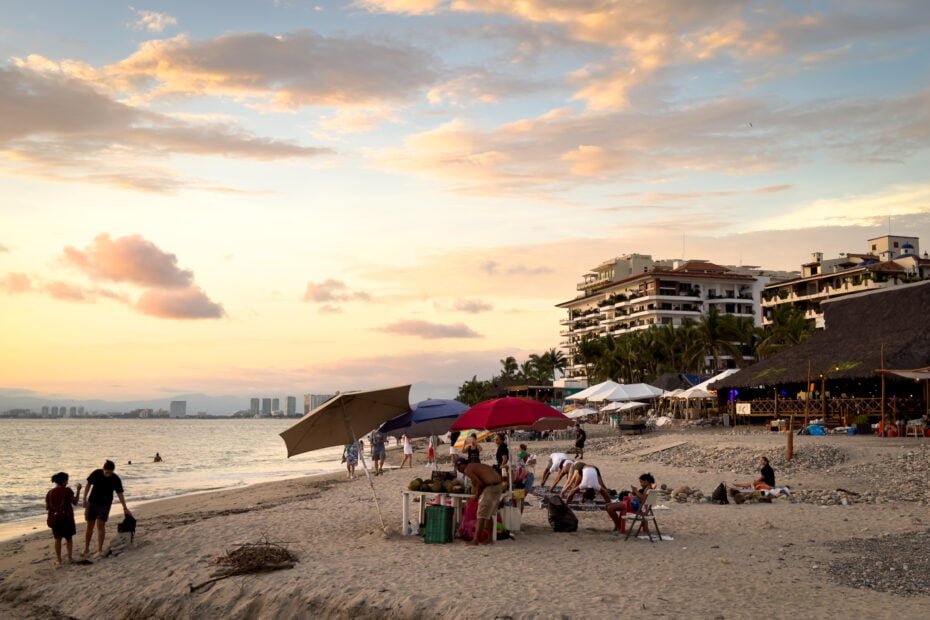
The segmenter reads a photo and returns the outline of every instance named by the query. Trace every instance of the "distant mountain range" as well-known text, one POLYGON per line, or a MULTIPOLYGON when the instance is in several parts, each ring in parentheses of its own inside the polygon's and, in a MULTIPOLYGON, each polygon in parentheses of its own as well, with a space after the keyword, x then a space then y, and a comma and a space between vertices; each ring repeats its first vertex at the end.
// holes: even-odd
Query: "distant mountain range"
MULTIPOLYGON (((45 406, 84 407, 85 412, 125 412, 144 408, 156 410, 161 409, 168 410, 171 400, 187 401, 187 415, 193 415, 202 412, 217 416, 231 415, 237 411, 249 408, 250 398, 230 395, 214 396, 203 394, 181 394, 163 398, 125 401, 114 401, 95 399, 86 400, 78 399, 64 399, 58 396, 46 397, 26 390, 0 389, 0 413, 13 409, 28 409, 38 412, 45 406)), ((302 398, 299 398, 298 408, 302 410, 303 405, 302 398)), ((282 398, 281 406, 285 405, 282 398)))

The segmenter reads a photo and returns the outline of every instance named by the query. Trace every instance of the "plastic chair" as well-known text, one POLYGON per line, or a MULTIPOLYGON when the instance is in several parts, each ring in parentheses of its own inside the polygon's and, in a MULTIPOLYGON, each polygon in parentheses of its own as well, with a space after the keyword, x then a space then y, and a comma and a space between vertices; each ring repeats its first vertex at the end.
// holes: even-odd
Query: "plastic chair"
POLYGON ((662 541, 661 534, 652 507, 655 501, 656 491, 652 489, 647 491, 645 500, 642 504, 638 512, 625 514, 627 522, 627 533, 625 539, 627 541, 633 532, 634 525, 637 527, 635 535, 637 537, 642 529, 650 522, 655 531, 656 539, 653 539, 652 529, 648 530, 647 534, 651 542, 662 541))

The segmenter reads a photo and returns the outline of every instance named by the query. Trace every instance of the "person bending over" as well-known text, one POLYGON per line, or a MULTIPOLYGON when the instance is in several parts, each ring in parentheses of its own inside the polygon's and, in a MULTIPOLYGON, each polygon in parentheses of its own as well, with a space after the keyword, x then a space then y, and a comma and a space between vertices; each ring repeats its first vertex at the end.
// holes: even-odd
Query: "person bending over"
POLYGON ((585 500, 593 501, 595 495, 599 493, 603 497, 606 504, 611 504, 611 499, 598 467, 590 466, 583 462, 577 462, 572 465, 570 474, 563 491, 562 496, 566 503, 571 503, 577 492, 582 491, 585 500))
POLYGON ((545 487, 548 479, 551 474, 558 474, 562 464, 568 457, 566 453, 558 452, 554 453, 551 453, 547 462, 543 476, 540 485, 545 487))
POLYGON ((478 500, 477 524, 474 536, 470 544, 476 545, 480 542, 487 543, 491 542, 491 536, 495 536, 494 521, 503 491, 501 477, 492 467, 479 463, 470 463, 466 460, 461 458, 456 461, 456 469, 470 479, 472 484, 474 497, 478 500), (483 539, 486 531, 487 539, 483 539))
MULTIPOLYGON (((649 473, 644 473, 638 478, 639 486, 631 486, 631 493, 625 497, 619 502, 608 504, 606 508, 608 515, 614 523, 613 535, 618 535, 625 532, 626 528, 625 519, 626 514, 632 512, 637 512, 645 500, 649 490, 655 488, 655 478, 649 473)), ((648 528, 644 522, 643 527, 643 532, 648 534, 648 528)))
POLYGON ((562 461, 556 473, 556 476, 551 485, 550 491, 554 492, 556 488, 562 479, 565 478, 567 484, 567 480, 571 472, 571 469, 575 462, 574 460, 566 458, 566 459, 562 461))
POLYGON ((82 555, 86 557, 90 551, 90 547, 95 529, 98 535, 97 548, 97 558, 103 557, 103 548, 106 532, 106 524, 113 501, 113 495, 116 494, 122 506, 124 515, 132 516, 126 504, 123 493, 124 489, 119 476, 115 474, 115 465, 111 460, 106 460, 102 468, 93 471, 87 478, 87 485, 84 489, 82 505, 85 509, 86 530, 85 535, 85 547, 82 555))

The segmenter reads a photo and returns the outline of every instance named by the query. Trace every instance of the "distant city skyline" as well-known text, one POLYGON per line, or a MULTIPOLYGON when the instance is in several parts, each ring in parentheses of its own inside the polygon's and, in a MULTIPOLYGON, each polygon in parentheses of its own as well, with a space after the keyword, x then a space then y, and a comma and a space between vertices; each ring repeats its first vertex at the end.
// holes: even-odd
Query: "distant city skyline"
POLYGON ((585 270, 613 256, 641 252, 659 259, 707 259, 719 264, 794 270, 812 254, 862 251, 862 240, 890 232, 930 239, 930 3, 914 0, 798 3, 584 0, 469 1, 409 0, 162 2, 155 7, 90 0, 83 2, 6 3, 0 41, 0 320, 0 388, 71 400, 165 400, 201 393, 249 399, 414 384, 412 399, 453 396, 463 380, 494 374, 505 356, 521 358, 559 346, 559 304, 585 270))

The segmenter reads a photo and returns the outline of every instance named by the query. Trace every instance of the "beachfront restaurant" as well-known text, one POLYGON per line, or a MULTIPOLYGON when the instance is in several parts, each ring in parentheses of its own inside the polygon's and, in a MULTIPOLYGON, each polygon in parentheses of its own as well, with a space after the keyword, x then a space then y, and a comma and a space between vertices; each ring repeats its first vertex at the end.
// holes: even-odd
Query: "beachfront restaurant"
POLYGON ((867 432, 866 424, 880 426, 876 430, 890 435, 925 434, 930 408, 930 314, 930 282, 921 282, 896 289, 862 293, 822 303, 826 327, 799 344, 784 349, 761 361, 715 383, 711 387, 717 390, 718 410, 738 423, 795 417, 797 424, 810 419, 823 419, 827 426, 857 427, 857 432, 867 432))

